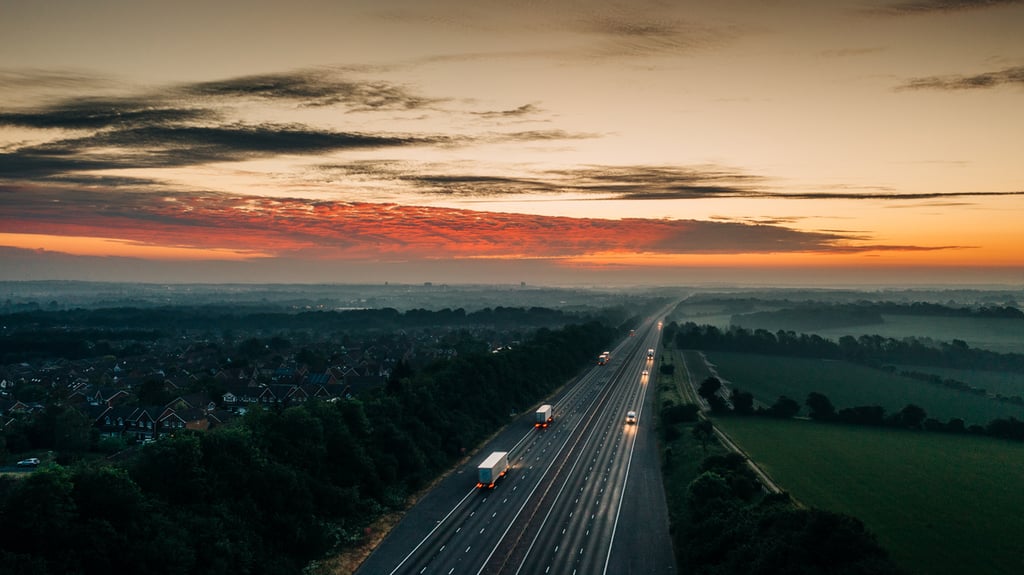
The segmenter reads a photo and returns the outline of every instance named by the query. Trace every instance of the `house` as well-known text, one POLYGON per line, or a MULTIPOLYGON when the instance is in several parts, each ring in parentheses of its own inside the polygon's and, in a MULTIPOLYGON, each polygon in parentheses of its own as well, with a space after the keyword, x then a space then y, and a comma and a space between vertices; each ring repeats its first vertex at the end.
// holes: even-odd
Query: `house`
POLYGON ((122 402, 128 399, 130 395, 126 389, 109 387, 99 387, 89 398, 90 402, 98 404, 105 404, 111 406, 122 402))
POLYGON ((303 385, 321 385, 319 386, 334 384, 338 382, 337 378, 331 370, 328 370, 324 373, 306 374, 302 382, 303 385))
POLYGON ((235 410, 250 404, 257 403, 263 388, 244 385, 234 385, 228 387, 221 397, 223 405, 228 409, 235 410))
POLYGON ((97 422, 101 435, 110 437, 123 436, 139 440, 154 439, 157 433, 156 426, 156 414, 160 408, 152 407, 112 406, 99 417, 97 422))
POLYGON ((167 408, 182 409, 196 408, 205 411, 211 411, 217 408, 216 402, 211 399, 208 394, 202 392, 198 392, 177 397, 166 405, 167 408))
POLYGON ((210 426, 210 422, 207 417, 207 413, 203 409, 197 408, 189 408, 178 410, 167 407, 157 420, 158 422, 157 429, 160 435, 165 435, 170 434, 177 430, 186 429, 197 431, 206 431, 210 426))
POLYGON ((305 392, 300 393, 294 400, 292 396, 296 394, 297 386, 289 384, 272 384, 264 387, 258 395, 257 398, 258 403, 265 405, 284 405, 293 402, 302 402, 306 396, 305 392))
POLYGON ((33 405, 22 402, 18 400, 2 399, 4 400, 0 400, 0 414, 8 415, 27 414, 34 411, 33 405))

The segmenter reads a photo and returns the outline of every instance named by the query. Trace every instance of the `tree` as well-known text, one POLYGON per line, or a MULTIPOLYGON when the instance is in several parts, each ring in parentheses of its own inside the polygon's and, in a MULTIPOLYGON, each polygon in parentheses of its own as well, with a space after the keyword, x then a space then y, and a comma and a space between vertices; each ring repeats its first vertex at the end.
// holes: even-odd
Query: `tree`
POLYGON ((169 402, 174 399, 173 394, 167 391, 165 382, 155 378, 147 378, 139 387, 137 394, 139 405, 165 405, 169 402))
POLYGON ((734 412, 743 415, 750 415, 754 413, 754 399, 751 393, 742 391, 738 388, 734 388, 730 396, 734 412))
POLYGON ((90 443, 91 421, 76 409, 66 408, 54 418, 54 448, 59 451, 64 458, 73 459, 88 450, 90 443))
POLYGON ((269 346, 261 340, 257 338, 249 338, 238 344, 237 352, 241 357, 249 359, 256 359, 266 354, 268 350, 269 346))
POLYGON ((908 404, 899 412, 894 417, 894 423, 899 426, 914 429, 920 429, 927 415, 924 409, 914 404, 908 404))
POLYGON ((692 433, 697 440, 701 442, 702 448, 706 455, 707 447, 707 443, 713 435, 713 423, 709 420, 705 419, 693 426, 692 433))
POLYGON ((713 471, 705 471, 690 483, 687 489, 687 501, 692 516, 698 518, 704 518, 715 512, 721 507, 732 503, 734 496, 731 488, 724 478, 713 471))
POLYGON ((814 420, 827 421, 835 419, 836 415, 836 411, 834 406, 826 395, 816 392, 812 392, 808 394, 805 403, 809 409, 809 417, 814 420))
POLYGON ((717 377, 710 376, 702 381, 698 390, 698 394, 706 399, 716 395, 723 385, 717 377))
POLYGON ((883 425, 885 421, 885 409, 880 406, 874 405, 872 406, 859 406, 841 409, 837 414, 837 419, 843 422, 862 425, 883 425))
POLYGON ((786 396, 780 396, 772 406, 767 410, 767 414, 774 417, 785 418, 791 418, 798 414, 800 410, 800 406, 798 402, 786 396))
POLYGON ((966 432, 965 423, 964 419, 958 418, 951 418, 945 426, 946 431, 957 433, 962 433, 966 432))
POLYGON ((699 407, 691 403, 675 404, 664 407, 661 412, 661 417, 664 424, 669 425, 680 423, 696 421, 699 411, 699 407))
POLYGON ((70 474, 64 467, 54 467, 34 472, 17 486, 6 503, 4 518, 0 531, 3 535, 4 547, 13 551, 34 554, 42 554, 60 548, 67 543, 72 533, 71 527, 76 515, 76 509, 72 494, 73 487, 70 474))

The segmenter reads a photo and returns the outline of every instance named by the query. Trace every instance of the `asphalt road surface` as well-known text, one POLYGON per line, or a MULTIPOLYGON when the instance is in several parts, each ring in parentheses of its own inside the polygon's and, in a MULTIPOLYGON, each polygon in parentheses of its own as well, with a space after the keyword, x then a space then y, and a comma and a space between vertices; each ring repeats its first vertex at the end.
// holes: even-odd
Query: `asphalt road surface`
POLYGON ((646 357, 647 348, 658 348, 661 328, 653 318, 614 348, 608 365, 593 367, 548 401, 554 406, 554 421, 548 429, 533 429, 533 410, 516 419, 464 465, 454 471, 413 507, 356 572, 361 575, 434 574, 668 574, 676 572, 668 529, 668 520, 653 424, 655 390, 649 389, 651 377, 641 375, 645 368, 653 372, 657 362, 646 357), (476 489, 477 465, 493 451, 509 451, 510 470, 493 489, 476 489), (629 409, 638 412, 637 424, 627 424, 625 417, 629 409))

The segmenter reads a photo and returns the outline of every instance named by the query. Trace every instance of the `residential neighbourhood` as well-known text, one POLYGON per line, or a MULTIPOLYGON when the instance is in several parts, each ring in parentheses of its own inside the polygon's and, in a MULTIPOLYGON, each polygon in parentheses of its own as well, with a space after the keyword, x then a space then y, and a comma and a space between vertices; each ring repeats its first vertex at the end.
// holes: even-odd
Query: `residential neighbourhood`
MULTIPOLYGON (((334 401, 348 399, 385 384, 398 361, 421 364, 437 358, 457 355, 442 333, 426 332, 383 334, 361 341, 346 336, 344 344, 329 338, 302 337, 302 346, 293 346, 278 336, 268 339, 237 337, 230 341, 198 338, 194 341, 171 338, 142 342, 121 342, 121 352, 80 359, 54 357, 0 366, 0 425, 6 433, 19 422, 24 423, 45 412, 48 406, 71 408, 82 415, 94 440, 121 439, 128 444, 158 440, 181 430, 205 431, 231 422, 252 407, 281 408, 311 400, 334 401)), ((88 346, 112 351, 117 348, 106 341, 89 341, 88 346)), ((17 440, 7 439, 7 453, 17 453, 17 440)))

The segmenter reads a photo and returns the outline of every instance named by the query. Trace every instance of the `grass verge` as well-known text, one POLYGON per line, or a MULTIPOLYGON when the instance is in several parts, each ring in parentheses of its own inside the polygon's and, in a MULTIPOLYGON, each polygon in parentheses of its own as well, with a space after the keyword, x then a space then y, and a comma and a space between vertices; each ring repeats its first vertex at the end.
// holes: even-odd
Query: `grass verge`
POLYGON ((667 425, 660 416, 660 408, 673 404, 695 403, 686 371, 683 367, 681 352, 674 350, 664 350, 660 365, 674 365, 670 373, 664 373, 660 367, 651 375, 657 380, 657 424, 662 471, 669 513, 670 531, 678 563, 681 546, 679 540, 687 526, 686 498, 688 486, 697 476, 704 458, 710 455, 724 455, 728 451, 713 439, 704 445, 692 434, 693 423, 678 423, 667 425))

